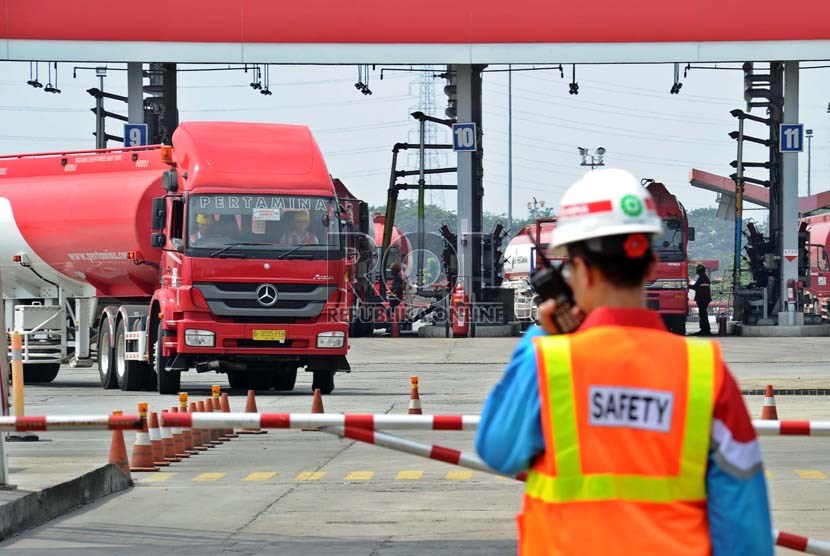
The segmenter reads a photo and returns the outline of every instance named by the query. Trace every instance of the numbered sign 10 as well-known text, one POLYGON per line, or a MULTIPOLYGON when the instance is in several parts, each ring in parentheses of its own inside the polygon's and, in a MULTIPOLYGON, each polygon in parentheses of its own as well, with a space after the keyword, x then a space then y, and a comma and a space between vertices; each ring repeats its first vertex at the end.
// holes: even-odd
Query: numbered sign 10
POLYGON ((469 123, 456 123, 452 125, 453 146, 453 150, 457 152, 472 152, 477 150, 477 140, 476 125, 473 121, 469 123))
POLYGON ((803 152, 804 124, 781 124, 780 128, 779 151, 783 153, 790 152, 803 152))

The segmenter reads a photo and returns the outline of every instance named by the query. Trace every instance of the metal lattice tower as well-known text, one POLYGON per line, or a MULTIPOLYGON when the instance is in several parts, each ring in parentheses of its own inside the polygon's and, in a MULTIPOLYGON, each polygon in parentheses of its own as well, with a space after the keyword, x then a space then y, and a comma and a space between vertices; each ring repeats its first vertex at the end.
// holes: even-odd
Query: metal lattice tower
MULTIPOLYGON (((424 66, 421 71, 416 72, 416 77, 410 82, 410 95, 414 96, 414 88, 418 91, 418 105, 410 108, 409 112, 420 111, 430 116, 443 117, 443 113, 439 114, 436 104, 436 77, 433 66, 424 66)), ((446 131, 438 128, 437 124, 427 122, 425 129, 425 144, 445 143, 449 140, 446 131)), ((427 150, 425 154, 425 169, 437 168, 447 165, 447 156, 443 151, 427 150)), ((442 208, 446 206, 443 191, 427 190, 427 204, 436 204, 442 208)), ((408 142, 414 144, 419 142, 419 134, 418 123, 412 119, 413 126, 408 135, 408 142)), ((407 162, 413 169, 417 169, 420 163, 418 150, 413 149, 408 156, 407 162)), ((442 184, 442 174, 434 174, 425 176, 426 184, 442 184)))

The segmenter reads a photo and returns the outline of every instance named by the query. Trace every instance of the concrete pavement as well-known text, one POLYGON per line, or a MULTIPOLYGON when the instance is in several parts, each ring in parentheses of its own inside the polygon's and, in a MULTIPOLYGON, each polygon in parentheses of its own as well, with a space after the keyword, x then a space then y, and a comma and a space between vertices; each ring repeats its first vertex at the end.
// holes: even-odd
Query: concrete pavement
MULTIPOLYGON (((173 554, 361 554, 394 555, 417 554, 510 554, 515 550, 515 514, 520 506, 522 485, 479 472, 467 473, 449 465, 339 439, 318 432, 274 431, 264 436, 243 437, 153 474, 134 474, 137 488, 108 498, 1 544, 0 553, 33 555, 59 549, 61 554, 143 554, 162 551, 173 554)), ((420 375, 422 402, 427 413, 479 413, 484 396, 500 376, 516 339, 441 340, 376 338, 355 340, 350 358, 355 372, 338 378, 336 392, 324 399, 327 412, 407 412, 410 374, 420 375)), ((795 533, 828 538, 826 499, 830 493, 830 439, 769 438, 763 440, 776 526, 795 533)), ((723 343, 725 356, 743 386, 772 382, 777 388, 809 381, 830 387, 830 368, 820 338, 777 339, 775 344, 752 338, 726 338, 723 343)), ((65 369, 54 384, 27 389, 28 413, 103 412, 118 408, 131 411, 139 400, 148 400, 153 411, 176 405, 175 396, 100 390, 93 370, 65 369)), ((43 434, 53 442, 11 446, 12 466, 34 468, 52 461, 100 462, 107 452, 109 433, 43 434)), ((830 397, 778 396, 780 418, 830 418, 830 397)), ((260 393, 257 398, 261 411, 308 411, 310 377, 300 376, 296 393, 260 393)), ((472 432, 399 434, 407 437, 471 450, 472 432)), ((193 396, 207 397, 211 382, 225 384, 224 377, 187 375, 183 383, 193 396)), ((752 415, 760 415, 760 397, 746 398, 752 415)), ((231 406, 241 410, 245 398, 233 397, 231 406)))

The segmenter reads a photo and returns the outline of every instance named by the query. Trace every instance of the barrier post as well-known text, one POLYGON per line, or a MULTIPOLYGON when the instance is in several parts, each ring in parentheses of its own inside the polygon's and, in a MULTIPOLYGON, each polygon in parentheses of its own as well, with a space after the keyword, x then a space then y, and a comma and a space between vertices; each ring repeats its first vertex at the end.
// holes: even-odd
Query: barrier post
MULTIPOLYGON (((8 391, 10 374, 9 363, 9 348, 6 336, 7 332, 5 320, 5 301, 3 300, 2 271, 0 271, 0 416, 8 416, 8 391)), ((0 433, 0 489, 12 489, 16 487, 9 484, 8 467, 8 460, 5 447, 6 437, 6 433, 0 433)))
MULTIPOLYGON (((11 334, 11 362, 14 410, 14 416, 20 418, 25 416, 24 401, 24 380, 23 357, 23 337, 21 333, 15 330, 11 334)), ((29 432, 24 433, 16 433, 9 435, 9 441, 36 441, 40 439, 36 434, 29 432)))

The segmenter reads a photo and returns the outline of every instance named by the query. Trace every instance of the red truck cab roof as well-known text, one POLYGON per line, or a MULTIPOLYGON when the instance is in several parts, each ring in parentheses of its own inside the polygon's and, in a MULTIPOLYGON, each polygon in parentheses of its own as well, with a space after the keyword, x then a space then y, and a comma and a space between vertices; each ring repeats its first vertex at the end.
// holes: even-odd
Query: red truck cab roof
POLYGON ((179 186, 183 191, 232 189, 269 190, 290 189, 291 194, 334 196, 334 187, 320 150, 308 127, 283 124, 261 124, 226 122, 187 122, 181 124, 173 134, 174 155, 180 171, 179 186))

